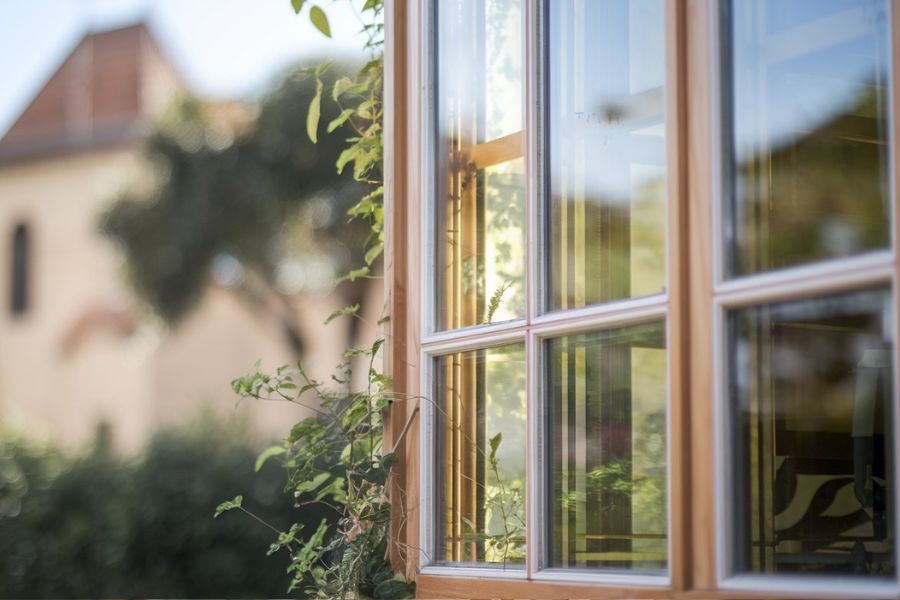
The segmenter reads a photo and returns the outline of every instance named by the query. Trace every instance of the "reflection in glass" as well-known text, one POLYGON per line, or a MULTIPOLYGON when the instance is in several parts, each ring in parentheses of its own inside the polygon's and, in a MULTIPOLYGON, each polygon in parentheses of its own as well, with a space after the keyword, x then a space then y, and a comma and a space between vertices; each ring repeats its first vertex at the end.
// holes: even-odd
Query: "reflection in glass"
POLYGON ((878 290, 740 309, 729 314, 730 402, 733 410, 734 482, 735 571, 757 573, 827 573, 847 575, 889 576, 895 573, 892 444, 892 325, 890 292, 878 290))
POLYGON ((437 174, 436 245, 437 255, 437 329, 450 329, 513 319, 524 315, 524 237, 525 191, 523 116, 523 0, 443 0, 435 3, 437 12, 437 174))
POLYGON ((548 343, 549 419, 548 441, 549 457, 549 566, 553 568, 600 568, 635 571, 664 572, 667 566, 667 526, 666 359, 664 322, 660 322, 553 339, 548 343))
POLYGON ((440 563, 464 563, 521 568, 525 559, 525 469, 526 437, 525 362, 523 344, 515 344, 501 347, 465 352, 439 357, 436 361, 437 434, 436 445, 438 471, 435 478, 437 505, 437 544, 435 562, 440 563))
POLYGON ((730 34, 731 52, 726 54, 726 96, 725 109, 725 163, 728 275, 738 276, 824 259, 848 256, 889 246, 890 189, 888 181, 888 0, 762 0, 726 3, 724 30, 730 34))
POLYGON ((552 311, 659 293, 665 286, 665 231, 664 0, 563 0, 551 3, 548 18, 549 28, 548 109, 549 275, 548 306, 552 311))

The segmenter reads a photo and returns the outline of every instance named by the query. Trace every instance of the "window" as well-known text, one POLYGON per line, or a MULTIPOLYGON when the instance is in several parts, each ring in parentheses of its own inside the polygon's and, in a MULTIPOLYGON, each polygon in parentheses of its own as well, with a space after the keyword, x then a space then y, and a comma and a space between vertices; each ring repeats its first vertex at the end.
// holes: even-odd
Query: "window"
POLYGON ((422 185, 409 199, 411 259, 418 266, 403 283, 422 294, 411 302, 423 320, 407 326, 406 385, 420 395, 419 465, 412 484, 421 496, 417 524, 406 543, 420 548, 420 594, 460 597, 782 597, 786 595, 859 598, 898 597, 898 449, 897 191, 900 187, 897 135, 900 8, 884 0, 423 0, 413 22, 425 31, 415 106, 426 124, 411 177, 422 185))
POLYGON ((30 238, 27 224, 21 223, 14 228, 11 243, 10 311, 13 316, 21 316, 27 311, 29 303, 30 238))
POLYGON ((427 572, 542 578, 644 576, 654 585, 666 585, 669 564, 666 240, 666 159, 664 1, 572 0, 550 3, 543 14, 521 0, 444 0, 431 4, 435 35, 432 168, 426 192, 430 205, 424 277, 428 305, 422 341, 426 371, 422 477, 426 497, 421 557, 427 572), (525 57, 536 35, 544 41, 535 57, 525 57), (546 64, 545 72, 526 73, 525 65, 546 64), (546 76, 546 85, 539 85, 534 76, 546 76))
POLYGON ((893 254, 891 249, 890 44, 887 0, 797 1, 721 2, 723 155, 720 272, 715 294, 720 316, 724 359, 718 363, 724 452, 718 479, 722 487, 720 543, 726 553, 719 575, 732 585, 758 586, 761 575, 772 585, 789 585, 814 575, 821 581, 857 581, 850 590, 870 581, 891 583, 896 579, 894 332, 893 254))

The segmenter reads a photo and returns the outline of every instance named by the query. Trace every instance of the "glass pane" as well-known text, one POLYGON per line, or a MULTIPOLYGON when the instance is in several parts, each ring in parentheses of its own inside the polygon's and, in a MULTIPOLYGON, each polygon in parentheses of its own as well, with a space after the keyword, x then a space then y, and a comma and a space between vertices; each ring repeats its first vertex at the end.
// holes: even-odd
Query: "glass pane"
POLYGON ((734 479, 735 571, 757 573, 789 573, 891 576, 895 572, 892 434, 892 321, 889 291, 858 292, 812 300, 793 301, 736 310, 729 315, 731 385, 729 393, 733 409, 734 479))
POLYGON ((726 52, 726 75, 725 130, 731 133, 725 144, 727 276, 738 276, 888 247, 890 215, 888 94, 889 80, 888 0, 764 0, 732 3, 725 11, 725 32, 730 32, 731 53, 726 52))
POLYGON ((440 563, 464 563, 484 566, 522 568, 525 560, 525 494, 526 414, 524 345, 516 344, 501 347, 460 353, 439 357, 436 361, 437 432, 436 451, 437 544, 435 562, 440 563))
POLYGON ((548 18, 549 57, 548 62, 548 201, 549 207, 548 306, 552 311, 659 293, 665 288, 665 231, 664 4, 663 0, 567 0, 551 3, 548 18))
POLYGON ((437 166, 436 242, 437 260, 436 329, 451 329, 514 319, 524 316, 525 192, 523 117, 523 0, 443 0, 435 3, 438 27, 437 125, 436 132, 437 166))
POLYGON ((564 337, 549 341, 549 441, 549 566, 553 568, 601 568, 632 571, 665 572, 667 565, 667 524, 666 359, 664 322, 564 337))

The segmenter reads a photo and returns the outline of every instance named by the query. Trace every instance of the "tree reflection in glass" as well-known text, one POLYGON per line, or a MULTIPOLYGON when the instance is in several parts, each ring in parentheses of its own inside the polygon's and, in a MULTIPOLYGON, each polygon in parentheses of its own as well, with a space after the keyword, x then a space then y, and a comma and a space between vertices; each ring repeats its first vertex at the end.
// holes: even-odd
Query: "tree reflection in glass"
POLYGON ((443 356, 436 360, 435 390, 437 419, 435 496, 437 500, 437 544, 435 562, 515 568, 522 568, 525 558, 526 531, 525 520, 525 494, 526 414, 524 345, 510 345, 443 356))
POLYGON ((553 339, 548 342, 549 428, 547 432, 549 473, 549 566, 555 568, 594 568, 661 573, 667 569, 667 528, 666 359, 664 322, 657 322, 553 339))
POLYGON ((890 188, 888 177, 889 2, 885 0, 764 0, 723 3, 723 26, 731 52, 725 52, 725 196, 727 275, 738 276, 831 258, 850 256, 889 246, 890 188))
POLYGON ((451 329, 513 319, 524 316, 525 194, 523 115, 523 0, 443 0, 435 3, 437 14, 437 71, 436 190, 437 311, 435 320, 438 329, 451 329))

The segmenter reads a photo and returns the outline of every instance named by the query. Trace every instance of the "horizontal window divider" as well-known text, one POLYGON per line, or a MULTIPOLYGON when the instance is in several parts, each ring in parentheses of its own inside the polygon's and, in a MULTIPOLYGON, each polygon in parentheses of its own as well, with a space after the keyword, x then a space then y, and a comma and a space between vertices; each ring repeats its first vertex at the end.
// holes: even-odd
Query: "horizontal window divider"
POLYGON ((766 575, 745 575, 729 577, 720 581, 719 588, 726 592, 757 592, 767 594, 801 594, 805 597, 838 598, 851 598, 858 599, 895 597, 898 592, 898 587, 894 580, 886 578, 881 581, 873 581, 860 577, 822 576, 789 576, 768 574, 766 575))
POLYGON ((664 294, 578 309, 545 314, 535 319, 530 330, 541 338, 611 328, 664 318, 668 309, 668 296, 664 294))
POLYGON ((643 588, 670 588, 671 582, 669 575, 663 572, 657 575, 643 573, 605 572, 601 570, 547 569, 537 571, 532 575, 532 579, 537 581, 567 583, 581 583, 599 585, 612 585, 624 587, 643 588))
POLYGON ((438 354, 450 351, 463 351, 498 345, 509 342, 524 341, 527 326, 525 320, 519 320, 510 322, 446 331, 426 336, 421 340, 421 349, 428 354, 438 354))
POLYGON ((717 304, 724 307, 742 306, 761 301, 784 300, 812 295, 835 293, 865 286, 890 283, 895 273, 895 263, 891 252, 885 251, 852 258, 833 260, 822 263, 750 276, 719 284, 715 287, 714 294, 717 304))
POLYGON ((419 573, 423 575, 447 577, 465 577, 482 578, 526 580, 528 577, 525 568, 509 569, 504 569, 488 567, 455 566, 435 565, 428 565, 420 568, 419 573))

